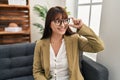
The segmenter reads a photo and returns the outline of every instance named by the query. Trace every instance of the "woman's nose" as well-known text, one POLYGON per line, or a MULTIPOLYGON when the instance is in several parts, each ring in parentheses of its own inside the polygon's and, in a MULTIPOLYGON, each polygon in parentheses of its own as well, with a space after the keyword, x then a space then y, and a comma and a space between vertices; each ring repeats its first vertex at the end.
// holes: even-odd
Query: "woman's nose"
POLYGON ((64 28, 65 26, 64 22, 62 21, 60 26, 62 27, 60 28, 64 28))

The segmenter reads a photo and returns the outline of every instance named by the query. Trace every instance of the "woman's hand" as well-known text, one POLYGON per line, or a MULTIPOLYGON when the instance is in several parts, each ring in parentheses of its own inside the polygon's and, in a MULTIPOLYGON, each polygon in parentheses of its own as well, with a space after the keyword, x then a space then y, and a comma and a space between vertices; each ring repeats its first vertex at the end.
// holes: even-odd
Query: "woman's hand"
POLYGON ((82 20, 73 18, 71 18, 73 23, 72 25, 70 22, 69 26, 79 29, 81 28, 83 24, 82 20))

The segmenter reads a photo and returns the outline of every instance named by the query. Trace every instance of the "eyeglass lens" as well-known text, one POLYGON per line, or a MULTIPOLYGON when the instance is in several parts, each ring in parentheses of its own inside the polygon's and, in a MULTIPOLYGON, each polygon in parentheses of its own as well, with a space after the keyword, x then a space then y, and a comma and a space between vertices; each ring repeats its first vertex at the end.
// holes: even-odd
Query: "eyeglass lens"
POLYGON ((55 24, 57 25, 61 25, 62 23, 62 21, 65 25, 68 24, 69 24, 70 20, 70 18, 66 19, 58 20, 54 20, 55 24))

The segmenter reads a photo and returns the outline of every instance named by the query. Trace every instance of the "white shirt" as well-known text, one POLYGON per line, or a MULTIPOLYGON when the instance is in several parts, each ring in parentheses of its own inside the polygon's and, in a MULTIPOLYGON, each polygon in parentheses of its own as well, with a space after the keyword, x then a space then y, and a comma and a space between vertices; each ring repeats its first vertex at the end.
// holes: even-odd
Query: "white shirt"
POLYGON ((49 80, 69 80, 68 66, 68 62, 67 59, 65 45, 64 40, 63 38, 62 43, 58 52, 57 56, 56 57, 53 49, 51 45, 50 43, 50 73, 52 76, 53 77, 49 80))

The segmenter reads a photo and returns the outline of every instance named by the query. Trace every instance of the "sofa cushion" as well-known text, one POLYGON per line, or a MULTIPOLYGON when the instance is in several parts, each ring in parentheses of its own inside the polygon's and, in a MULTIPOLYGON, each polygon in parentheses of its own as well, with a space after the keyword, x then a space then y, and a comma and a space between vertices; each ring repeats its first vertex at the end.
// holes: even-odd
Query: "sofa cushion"
POLYGON ((33 55, 34 51, 35 43, 30 43, 32 44, 26 43, 22 43, 18 44, 14 44, 4 45, 0 45, 0 80, 28 80, 26 79, 30 80, 32 80, 28 78, 30 78, 31 75, 32 77, 32 69, 33 59, 33 55))
POLYGON ((24 76, 26 77, 21 77, 17 78, 7 79, 8 80, 34 80, 33 76, 24 76))

